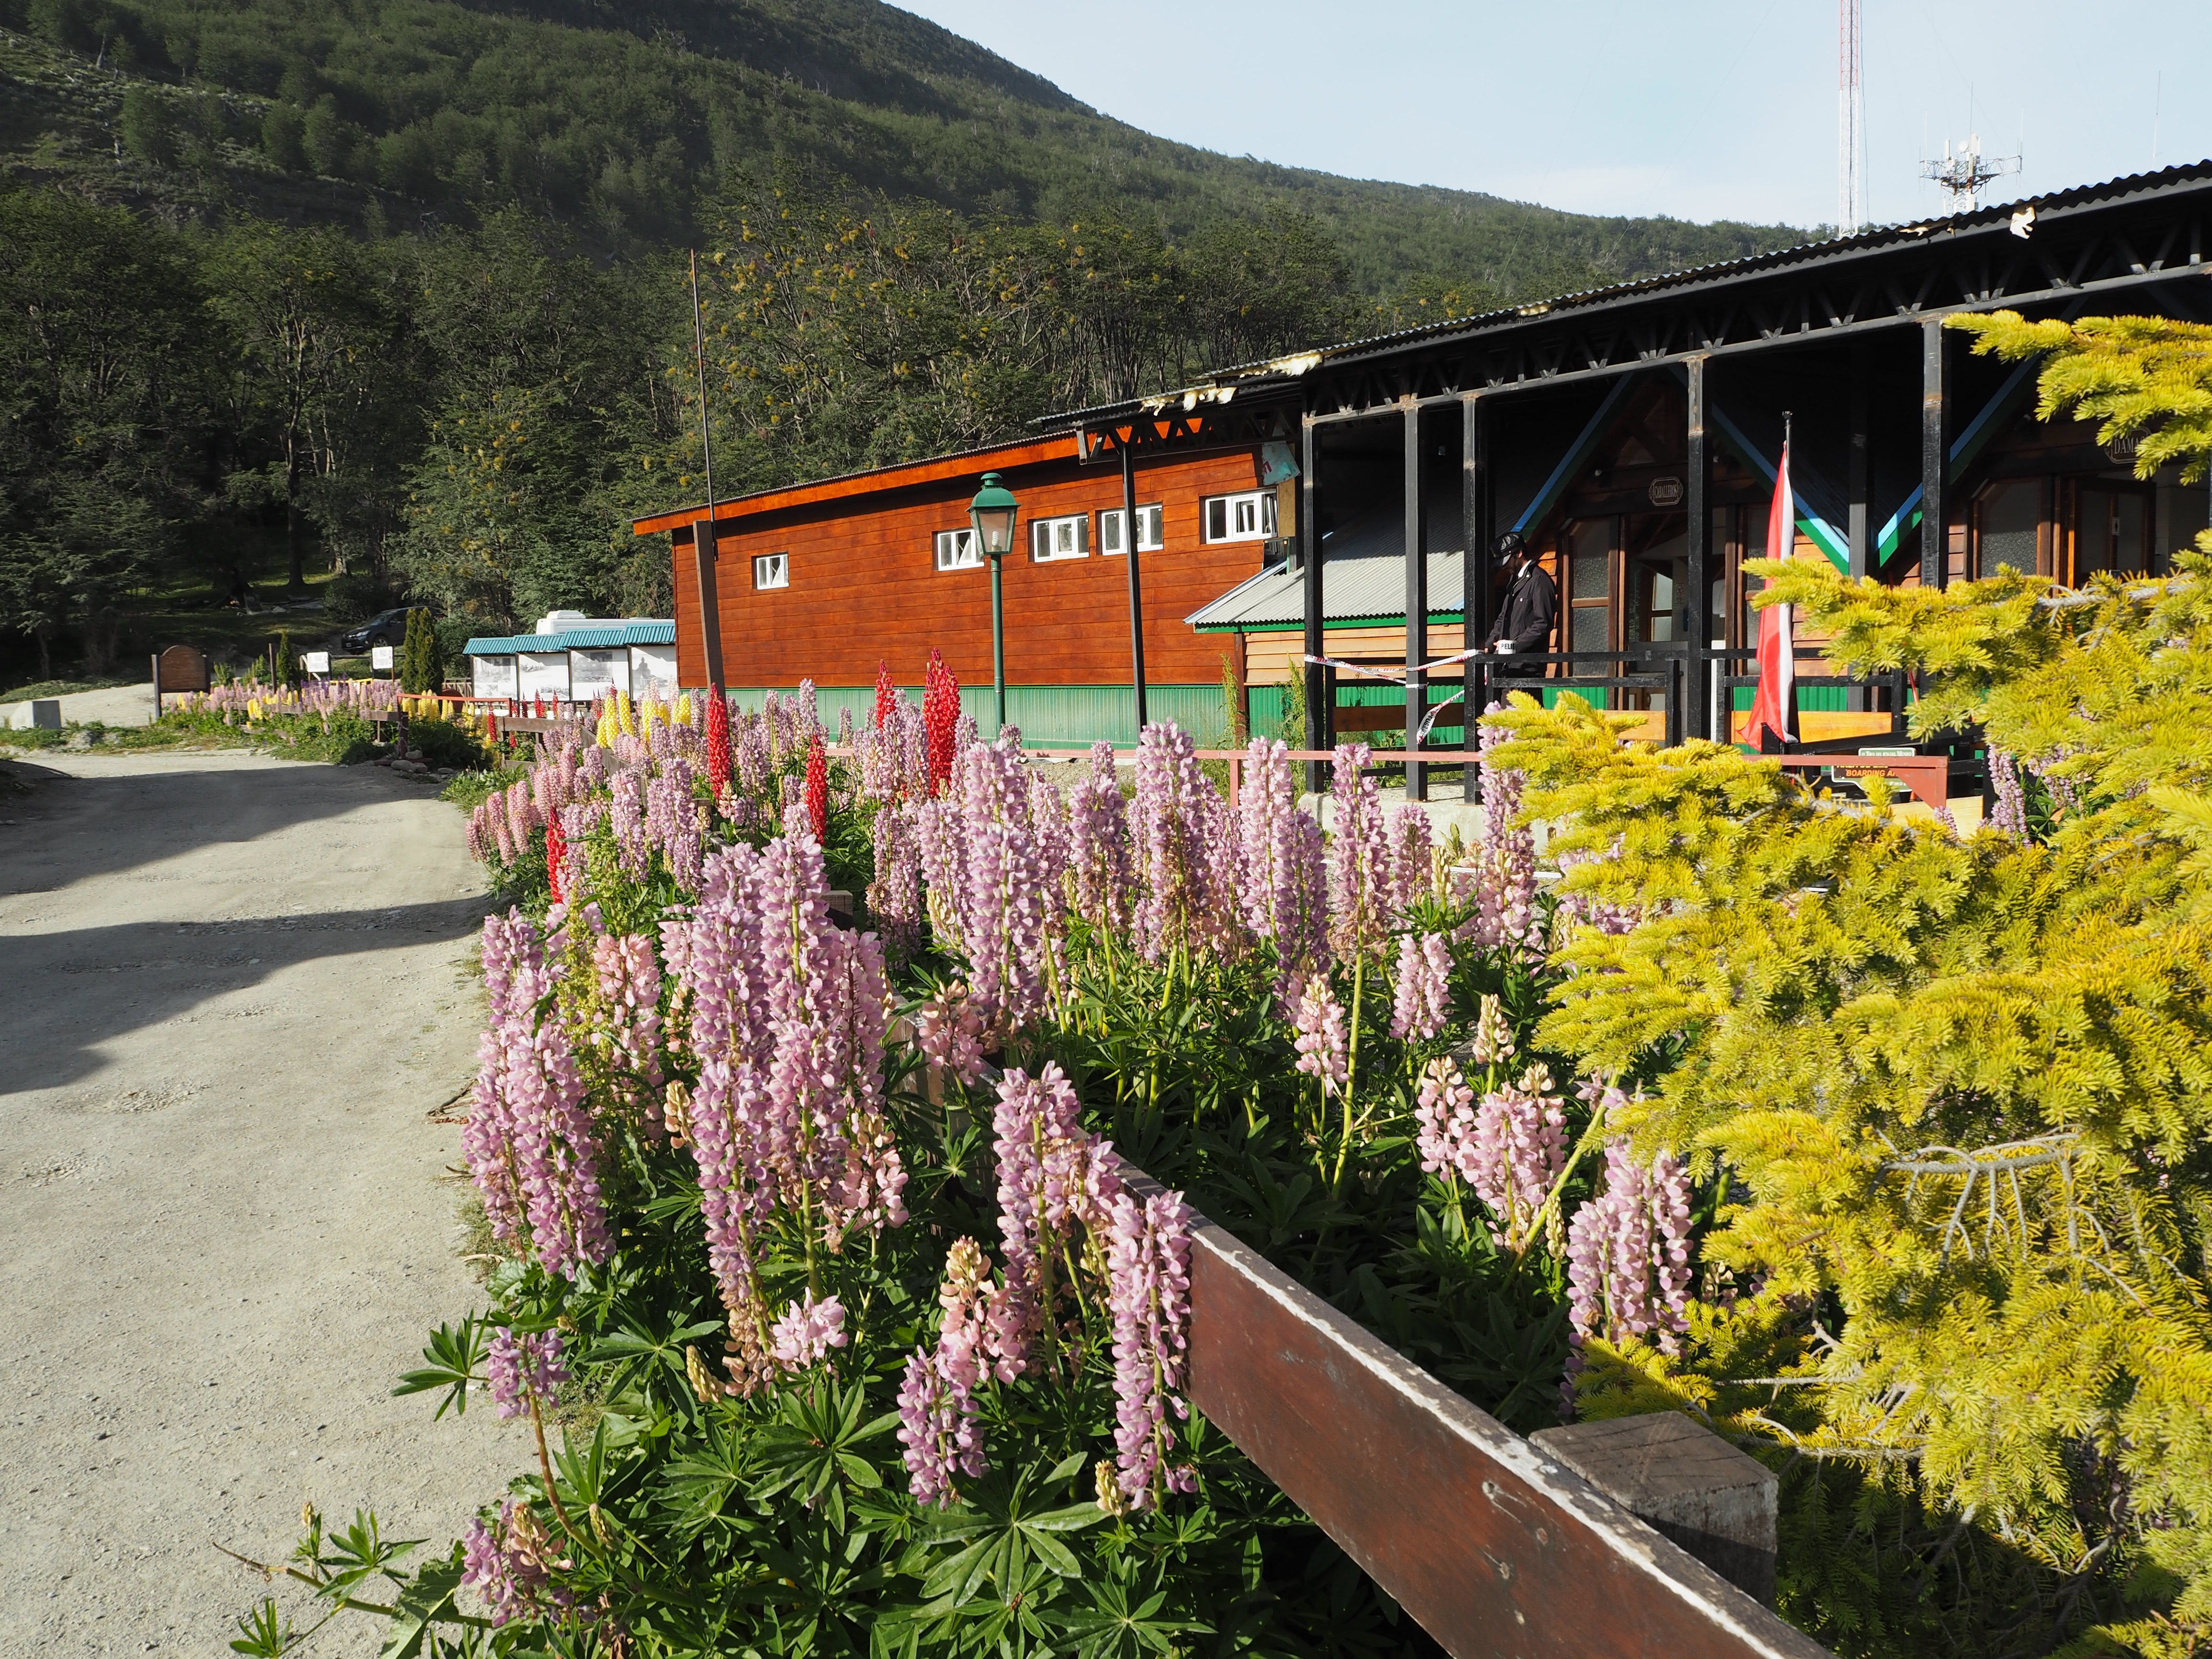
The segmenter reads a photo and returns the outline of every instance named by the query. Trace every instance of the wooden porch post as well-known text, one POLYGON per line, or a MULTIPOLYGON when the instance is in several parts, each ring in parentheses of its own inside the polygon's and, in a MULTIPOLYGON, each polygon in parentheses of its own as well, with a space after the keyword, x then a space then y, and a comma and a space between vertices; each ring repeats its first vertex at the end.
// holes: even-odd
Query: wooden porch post
MULTIPOLYGON (((1427 659, 1428 587, 1426 562, 1426 505, 1422 477, 1421 408, 1411 396, 1404 402, 1402 440, 1405 637, 1407 681, 1405 731, 1407 750, 1418 749, 1426 702, 1425 677, 1422 668, 1427 659)), ((1406 789, 1408 800, 1427 799, 1426 767, 1411 759, 1406 763, 1406 789)))
MULTIPOLYGON (((1319 431, 1309 415, 1303 419, 1297 542, 1302 562, 1304 655, 1316 659, 1325 653, 1323 556, 1317 514, 1317 465, 1321 446, 1319 431)), ((1333 714, 1324 704, 1328 680, 1325 670, 1315 662, 1301 664, 1306 692, 1307 748, 1322 750, 1334 747, 1333 714)), ((1316 793, 1322 787, 1320 763, 1307 763, 1307 788, 1316 793)))
POLYGON ((1709 691, 1711 684, 1710 465, 1706 429, 1708 356, 1702 353, 1688 357, 1686 505, 1687 585, 1690 589, 1686 634, 1687 660, 1680 687, 1684 707, 1677 726, 1685 738, 1711 736, 1709 691))
POLYGON ((1941 317, 1923 322, 1922 483, 1922 539, 1921 580, 1923 586, 1939 589, 1948 584, 1947 394, 1944 331, 1941 317))

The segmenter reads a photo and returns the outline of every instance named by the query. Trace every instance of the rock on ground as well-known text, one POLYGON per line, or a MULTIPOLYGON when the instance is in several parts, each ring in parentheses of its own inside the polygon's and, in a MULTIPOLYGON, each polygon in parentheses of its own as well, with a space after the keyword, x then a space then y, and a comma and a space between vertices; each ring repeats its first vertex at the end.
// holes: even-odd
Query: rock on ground
MULTIPOLYGON (((0 1653, 46 1656, 226 1652, 233 1619, 270 1591, 214 1546, 272 1560, 290 1549, 303 1499, 342 1521, 358 1505, 376 1509, 389 1536, 422 1537, 439 1548, 533 1458, 526 1433, 480 1408, 432 1424, 432 1396, 391 1397, 433 1327, 483 1303, 459 1252, 459 1127, 429 1116, 471 1077, 481 994, 465 971, 485 902, 456 810, 380 769, 297 764, 239 752, 92 753, 0 769, 45 779, 27 795, 0 785, 0 945, 6 1000, 0 1031, 0 1377, 7 1473, 0 1492, 0 1653)), ((319 1654, 375 1653, 383 1621, 349 1615, 316 1638, 319 1654)))

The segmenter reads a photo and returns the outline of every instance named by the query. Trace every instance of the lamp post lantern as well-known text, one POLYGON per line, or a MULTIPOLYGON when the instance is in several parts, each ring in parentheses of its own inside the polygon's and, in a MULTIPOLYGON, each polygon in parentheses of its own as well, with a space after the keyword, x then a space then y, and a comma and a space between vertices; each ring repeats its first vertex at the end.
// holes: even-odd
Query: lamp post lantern
POLYGON ((1006 692, 1004 656, 1001 560, 1012 549, 1019 508, 1016 497, 1004 487, 999 472, 984 473, 980 489, 970 502, 970 519, 977 547, 990 561, 993 654, 996 719, 999 729, 1003 730, 1006 722, 1006 692))

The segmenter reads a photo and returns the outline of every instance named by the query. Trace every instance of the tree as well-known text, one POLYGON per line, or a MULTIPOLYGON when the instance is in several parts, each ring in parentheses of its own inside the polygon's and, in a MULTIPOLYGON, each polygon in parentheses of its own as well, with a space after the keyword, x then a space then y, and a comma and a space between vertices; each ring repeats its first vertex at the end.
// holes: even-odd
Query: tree
POLYGON ((434 622, 428 610, 418 607, 410 611, 400 659, 400 678, 403 690, 411 693, 435 693, 442 689, 444 672, 443 653, 434 622))
POLYGON ((408 525, 394 558, 416 591, 474 623, 497 624, 562 605, 596 610, 612 602, 618 567, 634 550, 627 523, 665 495, 675 407, 663 374, 665 345, 679 328, 670 261, 651 275, 621 268, 602 273, 582 258, 563 257, 522 214, 502 212, 474 235, 452 234, 419 246, 411 274, 416 297, 412 325, 418 349, 436 369, 427 396, 428 437, 409 480, 408 525))
POLYGON ((0 600, 7 623, 32 635, 49 677, 52 642, 72 623, 82 630, 88 667, 102 672, 115 658, 122 606, 130 592, 173 565, 180 524, 192 513, 208 423, 206 338, 197 276, 174 242, 149 234, 127 214, 49 191, 0 192, 0 600))
POLYGON ((119 131, 124 148, 137 159, 163 167, 174 165, 178 158, 178 133, 167 100, 153 87, 143 83, 132 86, 125 94, 122 105, 119 131))
POLYGON ((239 470, 227 482, 233 498, 247 504, 272 500, 284 510, 289 586, 303 589, 310 481, 333 469, 343 447, 347 417, 359 410, 361 386, 373 374, 391 333, 362 253, 350 240, 330 230, 291 231, 267 225, 248 225, 229 231, 212 244, 207 261, 211 308, 225 325, 236 353, 233 398, 241 425, 259 428, 274 456, 264 465, 239 470))
MULTIPOLYGON (((1760 603, 1796 604, 1850 673, 1905 668, 1921 676, 1913 730, 1977 732, 2028 799, 2008 828, 1964 838, 1887 813, 1838 811, 1767 763, 1708 744, 1658 754, 1622 746, 1605 714, 1521 703, 1500 760, 1528 769, 1533 815, 1565 822, 1566 894, 1619 902, 1641 920, 1626 933, 1581 930, 1563 951, 1573 974, 1541 1035, 1592 1068, 1631 1072, 1652 1085, 1615 1127, 1701 1158, 1718 1207, 1703 1251, 1743 1295, 1710 1295, 1686 1352, 1595 1351, 1579 1385, 1586 1413, 1690 1405, 1746 1438, 1859 1468, 1948 1522, 1888 1573, 1928 1583, 1962 1531, 1978 1527, 2040 1570, 2039 1602, 2023 1615, 2039 1649, 2090 1623, 2089 1652, 2197 1653, 2212 1636, 2212 536, 2158 583, 2102 574, 2075 594, 2013 573, 1943 590, 1847 582, 1823 568, 1765 562, 1760 603)), ((1975 325, 1988 350, 2045 354, 2044 410, 2099 413, 2158 457, 2203 469, 2204 329, 2133 318, 2035 325, 2002 316, 1975 325)), ((1896 1651, 1900 1638, 1863 1628, 1853 1640, 1896 1651)))

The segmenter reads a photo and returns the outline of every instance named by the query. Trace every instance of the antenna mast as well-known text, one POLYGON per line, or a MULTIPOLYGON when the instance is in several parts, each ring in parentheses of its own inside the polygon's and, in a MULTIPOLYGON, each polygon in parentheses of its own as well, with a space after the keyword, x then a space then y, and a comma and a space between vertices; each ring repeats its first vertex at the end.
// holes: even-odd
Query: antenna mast
POLYGON ((1997 177, 2021 171, 2022 155, 1991 158, 1983 155, 1978 132, 1958 145, 1947 139, 1943 159, 1922 161, 1920 175, 1938 184, 1948 193, 1949 208, 1954 213, 1977 209, 1983 187, 1997 177))
POLYGON ((1863 162, 1865 143, 1861 0, 1839 0, 1838 210, 1837 225, 1838 236, 1854 235, 1865 223, 1865 183, 1863 162))

